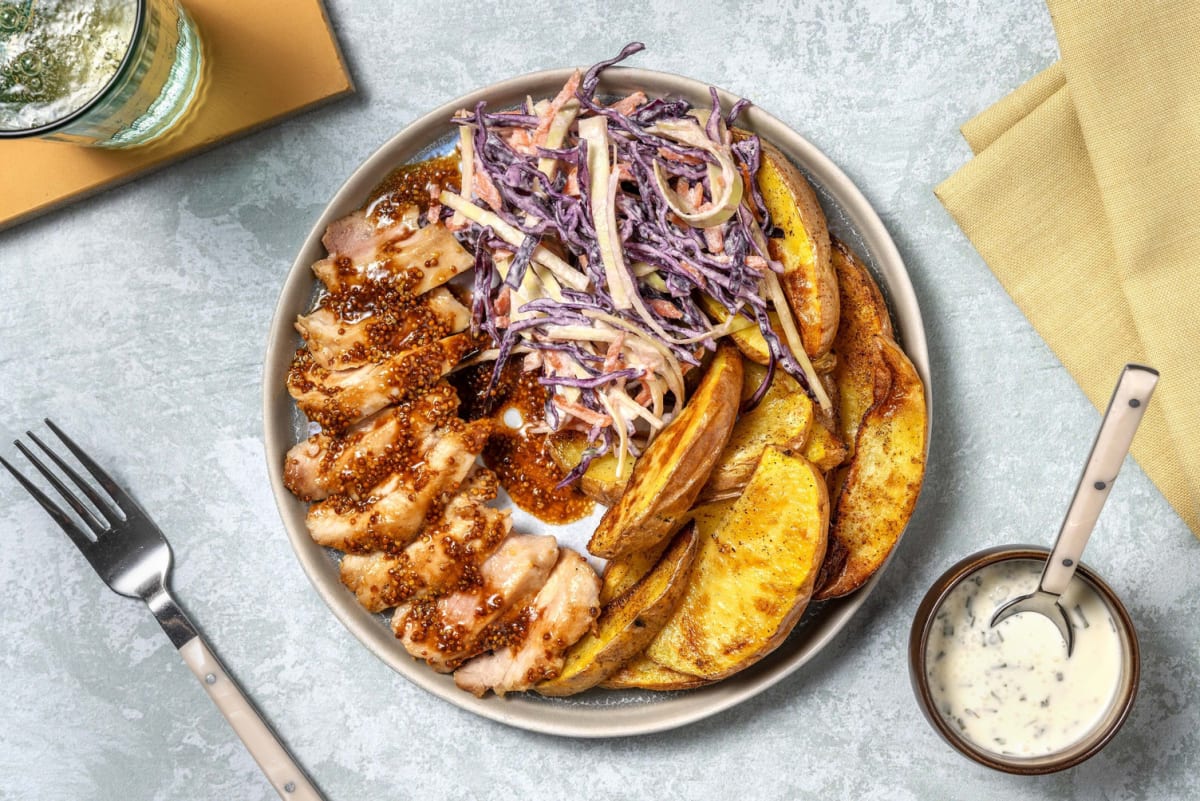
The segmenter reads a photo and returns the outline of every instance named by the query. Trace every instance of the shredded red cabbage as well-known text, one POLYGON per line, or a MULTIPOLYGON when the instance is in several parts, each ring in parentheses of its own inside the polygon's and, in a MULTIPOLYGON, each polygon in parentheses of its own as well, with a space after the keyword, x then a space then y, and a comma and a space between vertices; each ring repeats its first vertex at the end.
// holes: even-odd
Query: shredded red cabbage
POLYGON ((765 270, 782 270, 759 245, 772 224, 755 180, 761 158, 760 140, 752 134, 733 142, 726 130, 750 104, 742 98, 723 116, 717 90, 711 89, 711 109, 697 109, 682 97, 644 98, 638 94, 609 105, 596 97, 602 72, 645 48, 636 42, 575 78, 575 92, 516 111, 488 112, 484 102, 452 119, 469 130, 475 181, 462 189, 465 200, 501 221, 496 228, 460 212, 449 218, 477 255, 471 329, 490 333, 497 345, 493 384, 509 358, 520 352, 551 391, 544 417, 549 428, 573 427, 586 431, 593 445, 564 484, 582 475, 591 459, 620 447, 635 456, 658 429, 644 421, 671 417, 661 407, 664 394, 681 408, 681 382, 670 383, 672 358, 680 372, 700 364, 703 350, 714 350, 720 331, 699 304, 699 292, 708 295, 733 316, 752 320, 765 338, 770 354, 766 380, 748 402, 751 407, 762 399, 778 365, 808 388, 805 370, 772 327, 762 285, 765 270), (610 166, 615 175, 615 224, 625 270, 644 312, 614 302, 610 265, 605 265, 592 198, 587 141, 579 136, 578 119, 605 117, 610 166), (696 207, 717 202, 713 176, 718 160, 707 150, 661 134, 655 127, 663 123, 693 122, 705 117, 701 129, 716 146, 725 148, 748 186, 734 214, 708 229, 693 228, 675 213, 655 174, 656 166, 677 193, 688 193, 696 207), (585 292, 554 279, 554 269, 537 252, 542 245, 587 279, 585 292), (548 131, 554 123, 570 123, 561 141, 548 141, 548 131), (618 390, 648 411, 644 416, 611 393, 618 390), (597 336, 575 340, 563 334, 592 328, 597 336), (516 245, 501 222, 525 237, 516 245), (550 175, 542 168, 548 158, 555 166, 550 175))

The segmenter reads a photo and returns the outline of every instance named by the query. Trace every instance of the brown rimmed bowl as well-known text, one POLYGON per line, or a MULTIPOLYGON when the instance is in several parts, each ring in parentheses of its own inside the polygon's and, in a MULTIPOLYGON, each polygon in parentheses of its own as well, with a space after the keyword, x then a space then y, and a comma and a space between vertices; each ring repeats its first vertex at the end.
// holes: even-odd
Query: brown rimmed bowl
POLYGON ((1030 545, 990 547, 966 557, 947 570, 931 587, 918 608, 911 630, 909 645, 909 666, 910 678, 919 706, 932 727, 957 751, 978 763, 997 770, 1015 774, 1030 775, 1053 773, 1078 765, 1097 753, 1112 740, 1129 715, 1136 697, 1140 676, 1140 650, 1134 625, 1125 607, 1112 589, 1090 568, 1080 562, 1075 576, 1096 591, 1108 607, 1117 626, 1122 652, 1121 680, 1114 699, 1105 715, 1087 735, 1065 749, 1046 755, 1034 757, 1010 757, 984 749, 963 737, 938 711, 927 681, 926 658, 928 639, 938 611, 953 590, 967 578, 986 566, 1009 560, 1047 560, 1049 549, 1030 545))

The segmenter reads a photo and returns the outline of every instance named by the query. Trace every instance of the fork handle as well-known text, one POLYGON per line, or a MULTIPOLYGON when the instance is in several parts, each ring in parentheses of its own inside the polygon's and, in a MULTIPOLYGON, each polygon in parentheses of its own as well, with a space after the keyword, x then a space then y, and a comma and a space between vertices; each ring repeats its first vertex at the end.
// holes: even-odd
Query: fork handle
POLYGON ((233 728, 280 796, 288 801, 326 801, 303 772, 263 719, 237 683, 228 673, 201 636, 196 636, 179 647, 180 654, 218 708, 233 728))

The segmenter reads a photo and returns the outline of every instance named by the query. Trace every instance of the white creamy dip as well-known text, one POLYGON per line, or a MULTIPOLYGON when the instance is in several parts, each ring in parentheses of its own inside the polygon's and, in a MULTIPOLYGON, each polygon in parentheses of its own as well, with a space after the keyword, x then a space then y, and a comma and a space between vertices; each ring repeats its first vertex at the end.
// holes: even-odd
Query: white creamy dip
POLYGON ((1100 595, 1080 575, 1074 578, 1060 601, 1074 623, 1074 652, 1069 659, 1062 635, 1051 621, 1039 614, 1026 612, 1011 616, 993 628, 988 624, 1000 604, 1036 590, 1044 562, 1022 559, 1001 561, 981 568, 956 587, 939 607, 927 642, 926 665, 928 684, 936 708, 950 725, 979 747, 998 754, 1022 757, 1040 756, 1062 751, 1095 729, 1112 704, 1121 678, 1122 664, 1121 642, 1112 613, 1100 595))

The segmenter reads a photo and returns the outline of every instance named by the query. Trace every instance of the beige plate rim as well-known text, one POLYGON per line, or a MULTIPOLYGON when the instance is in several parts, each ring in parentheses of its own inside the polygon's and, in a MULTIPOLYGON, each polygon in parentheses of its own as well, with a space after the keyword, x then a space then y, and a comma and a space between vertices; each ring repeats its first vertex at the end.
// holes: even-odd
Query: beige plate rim
MULTIPOLYGON (((777 684, 809 661, 846 625, 880 580, 883 569, 852 596, 822 605, 771 655, 728 680, 696 690, 662 694, 595 690, 571 700, 520 696, 476 698, 457 689, 450 678, 412 660, 378 618, 359 607, 353 595, 341 585, 333 559, 309 537, 304 524, 305 505, 287 491, 282 482, 283 455, 294 442, 295 408, 284 386, 288 365, 299 340, 291 323, 306 310, 314 287, 310 265, 324 255, 320 240, 328 223, 360 207, 368 192, 396 165, 427 155, 433 143, 446 140, 452 113, 486 100, 492 108, 512 107, 531 97, 554 96, 570 74, 570 68, 531 73, 494 84, 446 104, 424 116, 387 141, 350 176, 316 220, 286 278, 271 325, 264 364, 263 407, 264 444, 272 490, 294 551, 312 584, 342 624, 385 663, 418 686, 459 707, 504 724, 552 735, 594 738, 654 733, 689 724, 727 709, 777 684)), ((808 173, 825 201, 835 202, 892 304, 900 339, 926 385, 927 405, 933 410, 929 364, 924 328, 916 296, 897 248, 871 205, 845 174, 809 141, 763 110, 752 105, 738 122, 772 142, 808 173)), ((604 72, 600 93, 618 95, 641 89, 652 96, 678 93, 698 104, 708 104, 708 84, 668 73, 619 67, 604 72)), ((723 107, 728 109, 738 97, 721 91, 723 107)))

